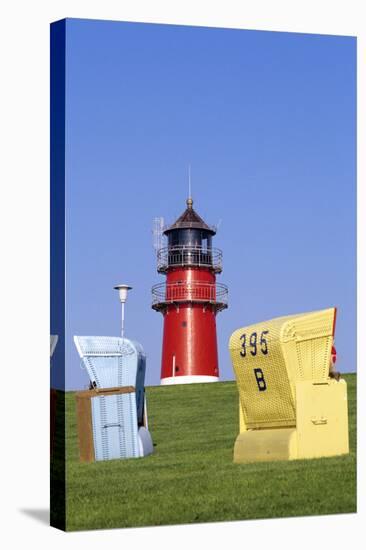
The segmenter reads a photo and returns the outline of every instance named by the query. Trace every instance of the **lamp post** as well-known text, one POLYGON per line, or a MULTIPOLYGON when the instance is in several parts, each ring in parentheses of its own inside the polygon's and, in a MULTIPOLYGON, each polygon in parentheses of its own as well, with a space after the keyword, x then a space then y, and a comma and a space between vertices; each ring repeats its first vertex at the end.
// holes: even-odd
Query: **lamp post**
POLYGON ((132 289, 132 287, 125 284, 122 284, 114 286, 114 290, 115 289, 119 291, 119 297, 121 304, 122 308, 121 315, 121 334, 122 340, 124 337, 124 306, 127 299, 127 295, 128 291, 132 289))

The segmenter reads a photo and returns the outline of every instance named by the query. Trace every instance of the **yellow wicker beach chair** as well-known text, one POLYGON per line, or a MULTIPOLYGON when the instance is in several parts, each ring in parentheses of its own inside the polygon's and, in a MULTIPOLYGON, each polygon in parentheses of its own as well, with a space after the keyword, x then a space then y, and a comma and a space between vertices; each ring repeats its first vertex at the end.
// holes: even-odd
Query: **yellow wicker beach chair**
POLYGON ((229 347, 239 391, 239 409, 240 431, 234 446, 234 463, 312 458, 345 454, 349 452, 348 438, 347 386, 345 381, 328 377, 335 326, 336 307, 314 312, 277 318, 236 330, 230 338, 229 347))

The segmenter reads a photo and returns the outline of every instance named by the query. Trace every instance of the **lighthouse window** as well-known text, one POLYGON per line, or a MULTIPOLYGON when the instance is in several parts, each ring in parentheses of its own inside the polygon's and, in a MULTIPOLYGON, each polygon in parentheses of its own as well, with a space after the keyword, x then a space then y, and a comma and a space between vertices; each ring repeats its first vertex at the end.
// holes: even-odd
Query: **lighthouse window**
POLYGON ((182 323, 182 327, 187 327, 187 321, 183 321, 182 323))

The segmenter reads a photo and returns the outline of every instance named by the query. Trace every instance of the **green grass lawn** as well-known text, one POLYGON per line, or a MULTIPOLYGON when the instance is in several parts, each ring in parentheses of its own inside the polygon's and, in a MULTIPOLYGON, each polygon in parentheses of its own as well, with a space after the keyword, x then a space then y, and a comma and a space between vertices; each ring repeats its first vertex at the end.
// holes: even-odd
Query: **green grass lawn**
POLYGON ((228 382, 146 388, 150 428, 154 444, 154 455, 141 459, 117 460, 87 464, 79 464, 74 393, 66 393, 66 471, 67 481, 66 502, 67 508, 66 529, 71 530, 158 525, 312 515, 356 512, 356 375, 345 375, 348 387, 350 455, 324 459, 233 465, 233 445, 238 432, 238 394, 235 382, 228 382))

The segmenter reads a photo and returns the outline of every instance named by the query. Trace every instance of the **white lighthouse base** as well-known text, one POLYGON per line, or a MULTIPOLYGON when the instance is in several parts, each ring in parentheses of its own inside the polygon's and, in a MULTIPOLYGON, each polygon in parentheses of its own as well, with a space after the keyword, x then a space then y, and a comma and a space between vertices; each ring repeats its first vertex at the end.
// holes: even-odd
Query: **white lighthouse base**
POLYGON ((203 383, 215 382, 219 381, 219 377, 204 375, 189 375, 185 376, 166 377, 161 379, 161 385, 175 385, 182 384, 203 383))

